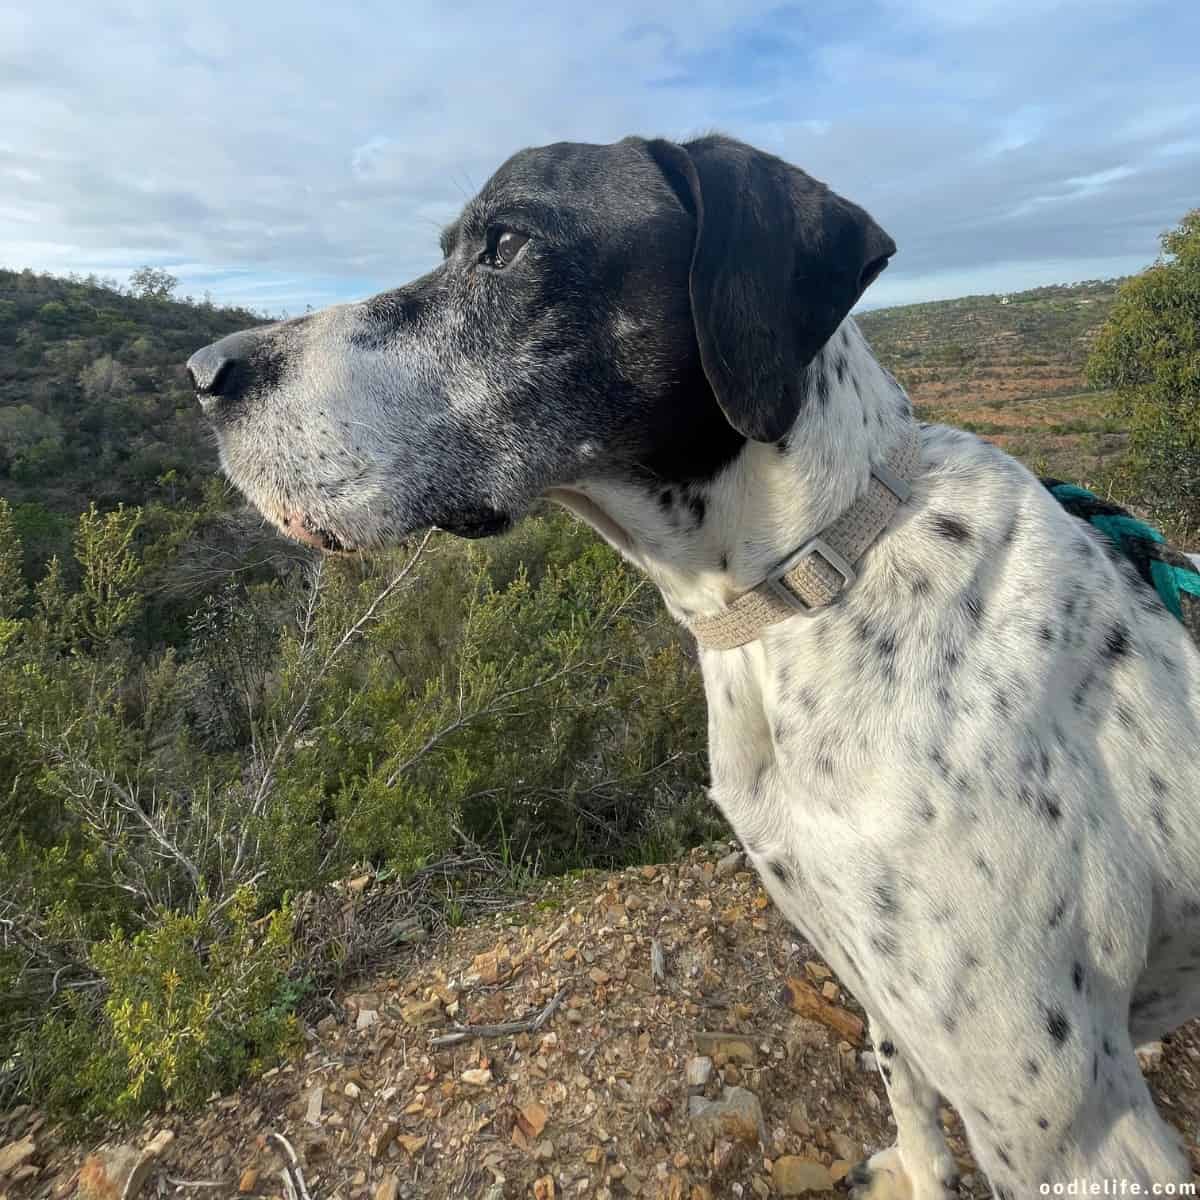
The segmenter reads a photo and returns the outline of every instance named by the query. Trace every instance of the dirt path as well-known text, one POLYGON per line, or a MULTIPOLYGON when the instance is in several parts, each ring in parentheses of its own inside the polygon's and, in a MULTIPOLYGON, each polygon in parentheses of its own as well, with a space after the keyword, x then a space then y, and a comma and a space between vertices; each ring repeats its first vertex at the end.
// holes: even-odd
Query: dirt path
MULTIPOLYGON (((194 1114, 166 1114, 102 1147, 69 1147, 33 1112, 0 1118, 0 1199, 135 1196, 220 1198, 237 1194, 320 1200, 571 1197, 697 1200, 827 1193, 861 1155, 891 1142, 894 1131, 879 1077, 863 1053, 860 1010, 815 955, 786 927, 737 853, 699 850, 681 863, 557 883, 506 918, 455 931, 395 976, 381 975, 344 998, 343 1018, 327 1017, 310 1033, 304 1056, 194 1114), (532 1031, 435 1045, 459 1024, 493 1025, 544 1013, 544 1024, 532 1031), (286 1185, 281 1175, 291 1147, 297 1158, 286 1185)), ((1195 1024, 1176 1035, 1148 1070, 1161 1111, 1189 1140, 1194 1166, 1200 1168, 1200 1038, 1195 1024)), ((962 1196, 985 1197, 952 1111, 942 1113, 963 1172, 962 1196)))

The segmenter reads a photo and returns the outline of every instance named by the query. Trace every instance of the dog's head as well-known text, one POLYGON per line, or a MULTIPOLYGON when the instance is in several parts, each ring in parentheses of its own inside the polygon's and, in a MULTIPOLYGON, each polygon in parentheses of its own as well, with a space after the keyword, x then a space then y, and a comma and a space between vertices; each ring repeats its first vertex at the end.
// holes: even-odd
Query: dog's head
POLYGON ((736 456, 746 439, 774 442, 792 428, 804 399, 803 372, 896 248, 864 211, 779 159, 722 136, 682 144, 633 138, 611 145, 559 144, 520 152, 503 165, 442 236, 443 263, 421 279, 368 300, 230 336, 193 354, 188 370, 218 436, 225 472, 286 533, 330 550, 380 546, 431 524, 468 537, 498 532, 547 490, 606 478, 645 484, 648 490, 709 479, 736 456))

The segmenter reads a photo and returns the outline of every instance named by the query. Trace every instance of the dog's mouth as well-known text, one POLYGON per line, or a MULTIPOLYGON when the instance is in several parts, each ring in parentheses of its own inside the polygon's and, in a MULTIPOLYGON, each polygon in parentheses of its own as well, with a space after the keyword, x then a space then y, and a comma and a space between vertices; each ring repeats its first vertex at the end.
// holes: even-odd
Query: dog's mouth
MULTIPOLYGON (((363 548, 350 541, 347 537, 319 524, 308 514, 297 512, 282 518, 278 523, 281 532, 291 539, 332 555, 355 555, 363 548)), ((513 523, 512 515, 487 507, 455 514, 436 521, 433 527, 465 539, 480 539, 498 535, 507 531, 513 523)))
POLYGON ((292 539, 331 554, 347 554, 354 553, 356 548, 334 532, 320 526, 307 514, 291 514, 283 519, 280 525, 281 531, 292 539))

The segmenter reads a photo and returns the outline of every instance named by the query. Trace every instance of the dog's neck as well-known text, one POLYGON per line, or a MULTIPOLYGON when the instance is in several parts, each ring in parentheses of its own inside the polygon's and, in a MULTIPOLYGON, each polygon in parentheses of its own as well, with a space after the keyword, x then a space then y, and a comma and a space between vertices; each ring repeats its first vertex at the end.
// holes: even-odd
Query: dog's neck
POLYGON ((710 481, 671 488, 623 481, 584 481, 548 494, 591 524, 658 585, 672 614, 679 619, 715 612, 764 579, 772 567, 844 512, 866 488, 872 466, 882 462, 912 417, 911 403, 897 381, 873 356, 855 323, 848 317, 807 369, 807 399, 792 431, 778 445, 747 442, 735 459, 710 481))

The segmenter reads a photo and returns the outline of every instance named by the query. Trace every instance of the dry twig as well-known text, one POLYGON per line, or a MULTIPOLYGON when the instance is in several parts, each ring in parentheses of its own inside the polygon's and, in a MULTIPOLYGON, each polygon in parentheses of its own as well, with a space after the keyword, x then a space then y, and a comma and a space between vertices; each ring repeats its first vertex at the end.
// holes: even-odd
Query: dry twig
POLYGON ((463 1026, 455 1026, 451 1032, 431 1039, 431 1046, 437 1048, 453 1045, 475 1038, 503 1037, 523 1033, 534 1033, 541 1029, 560 1006, 569 989, 565 984, 546 1006, 535 1017, 493 1025, 463 1026))

